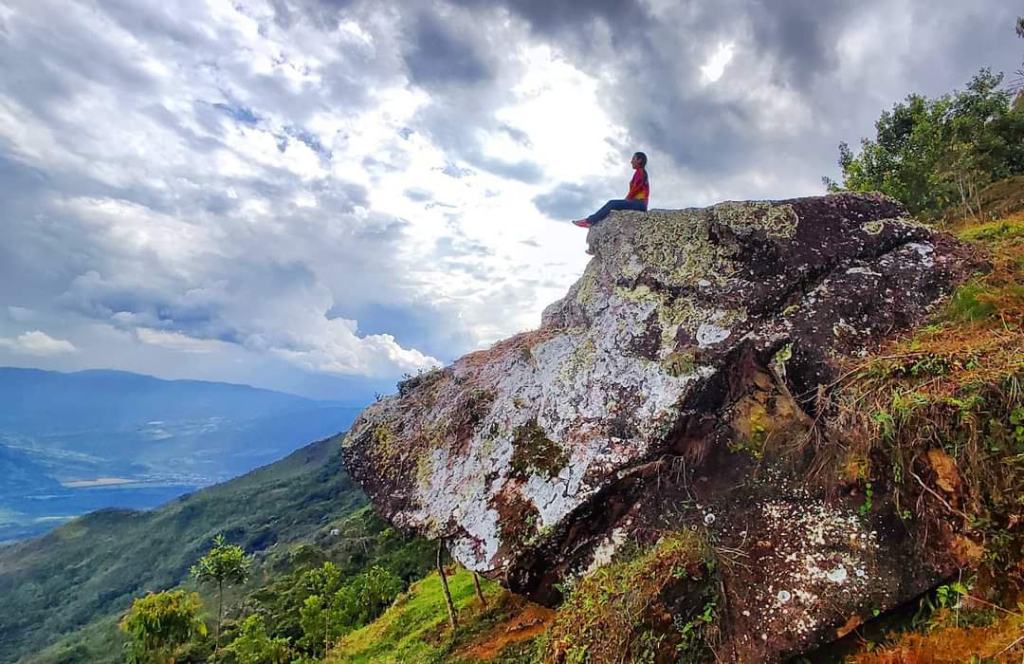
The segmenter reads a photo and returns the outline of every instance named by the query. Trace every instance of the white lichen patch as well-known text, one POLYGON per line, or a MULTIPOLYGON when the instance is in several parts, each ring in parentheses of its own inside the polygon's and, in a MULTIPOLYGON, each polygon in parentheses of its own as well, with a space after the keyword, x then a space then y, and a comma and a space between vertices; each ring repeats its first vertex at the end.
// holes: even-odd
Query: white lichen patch
POLYGON ((922 264, 926 267, 932 267, 934 264, 933 253, 934 255, 934 246, 929 243, 922 243, 914 242, 906 245, 907 248, 916 252, 921 259, 922 264))
POLYGON ((879 549, 877 533, 866 528, 860 516, 798 491, 798 500, 770 500, 760 505, 761 532, 772 534, 772 540, 755 543, 754 553, 760 556, 757 565, 765 573, 765 579, 755 592, 754 604, 764 608, 759 614, 759 629, 788 632, 799 637, 810 635, 825 620, 833 618, 831 612, 838 596, 846 604, 853 603, 870 588, 875 556, 879 549))
POLYGON ((696 337, 699 347, 704 348, 721 342, 729 338, 731 334, 731 330, 720 327, 712 323, 703 323, 698 328, 696 337))
MULTIPOLYGON (((426 470, 419 471, 429 477, 419 489, 420 509, 407 513, 408 525, 416 524, 427 531, 442 528, 451 521, 457 522, 470 537, 452 541, 452 553, 469 568, 482 571, 491 569, 491 563, 500 546, 500 515, 490 506, 490 499, 502 488, 500 483, 486 484, 486 475, 476 472, 479 468, 507 465, 513 451, 508 443, 495 445, 494 441, 479 439, 472 444, 467 455, 453 457, 447 448, 432 450, 426 470)), ((444 533, 436 532, 435 537, 444 533)))
POLYGON ((580 576, 586 576, 600 568, 612 562, 613 556, 620 546, 625 542, 630 531, 631 519, 628 519, 619 526, 615 528, 604 538, 600 542, 593 552, 590 564, 583 572, 580 576))

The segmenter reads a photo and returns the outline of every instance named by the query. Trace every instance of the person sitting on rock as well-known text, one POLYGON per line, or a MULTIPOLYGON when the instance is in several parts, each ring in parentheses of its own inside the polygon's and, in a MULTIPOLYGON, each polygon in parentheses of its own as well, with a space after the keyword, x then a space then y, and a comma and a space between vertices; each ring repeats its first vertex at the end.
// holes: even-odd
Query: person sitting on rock
POLYGON ((628 210, 647 211, 650 190, 648 175, 646 171, 647 157, 644 152, 636 152, 631 159, 631 164, 635 170, 625 199, 616 199, 610 200, 596 212, 583 219, 574 220, 572 223, 579 227, 588 228, 602 220, 613 210, 628 210))

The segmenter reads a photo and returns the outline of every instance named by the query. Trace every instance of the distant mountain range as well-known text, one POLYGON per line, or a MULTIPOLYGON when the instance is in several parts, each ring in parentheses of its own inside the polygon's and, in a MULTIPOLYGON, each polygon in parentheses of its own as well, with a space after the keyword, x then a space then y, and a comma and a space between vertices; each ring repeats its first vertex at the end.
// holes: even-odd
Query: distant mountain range
POLYGON ((133 373, 99 370, 70 373, 0 367, 0 523, 0 542, 36 535, 74 516, 105 507, 150 508, 182 494, 241 474, 285 456, 307 442, 346 430, 363 404, 313 400, 249 386, 190 380, 169 381, 133 373))

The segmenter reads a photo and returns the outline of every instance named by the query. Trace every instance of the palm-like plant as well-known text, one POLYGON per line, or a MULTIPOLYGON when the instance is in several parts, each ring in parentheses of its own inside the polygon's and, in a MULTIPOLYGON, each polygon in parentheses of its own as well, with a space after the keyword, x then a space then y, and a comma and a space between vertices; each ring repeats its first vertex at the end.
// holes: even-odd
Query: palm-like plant
POLYGON ((218 592, 218 612, 215 633, 215 654, 219 648, 220 632, 223 614, 223 594, 225 585, 240 584, 247 580, 251 559, 240 546, 228 544, 223 535, 218 535, 214 540, 213 547, 189 570, 198 583, 216 583, 218 592))

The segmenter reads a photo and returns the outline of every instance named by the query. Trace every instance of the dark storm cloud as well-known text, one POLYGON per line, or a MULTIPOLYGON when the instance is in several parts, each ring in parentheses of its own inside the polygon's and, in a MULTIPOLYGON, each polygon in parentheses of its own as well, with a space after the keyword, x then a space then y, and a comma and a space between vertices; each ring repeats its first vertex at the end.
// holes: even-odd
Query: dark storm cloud
POLYGON ((601 0, 582 2, 575 0, 510 0, 504 3, 493 3, 486 0, 457 0, 456 4, 477 9, 492 7, 499 4, 528 22, 534 31, 548 36, 572 33, 586 40, 588 23, 594 20, 600 20, 606 23, 614 33, 627 34, 642 28, 651 19, 642 3, 631 0, 601 0))
POLYGON ((533 202, 539 211, 551 218, 565 220, 582 217, 591 212, 596 200, 602 197, 607 198, 609 189, 605 186, 599 185, 582 185, 574 183, 561 183, 552 190, 534 198, 533 202))
POLYGON ((488 66, 476 53, 472 42, 464 38, 445 23, 431 15, 423 13, 413 23, 410 46, 404 58, 414 82, 427 86, 450 84, 462 84, 473 85, 481 83, 489 79, 490 73, 488 66))
MULTIPOLYGON (((1005 63, 1015 9, 995 2, 939 7, 923 2, 907 3, 887 0, 865 3, 808 0, 754 1, 729 0, 718 3, 679 2, 659 15, 628 25, 634 38, 608 49, 591 41, 568 38, 560 41, 578 67, 595 72, 610 66, 619 84, 602 89, 602 101, 609 114, 625 125, 637 143, 668 154, 675 163, 669 166, 715 183, 755 169, 791 180, 803 192, 821 174, 834 172, 835 146, 840 140, 857 141, 850 131, 868 132, 881 110, 913 90, 935 94, 963 84, 982 65, 1005 63), (895 35, 914 45, 894 61, 890 44, 866 34, 870 51, 858 71, 843 70, 839 49, 843 37, 872 22, 910 25, 909 32, 895 35), (700 68, 722 43, 732 44, 736 52, 720 82, 701 81, 700 68), (864 103, 868 94, 889 100, 881 105, 864 103)), ((557 26, 565 32, 572 32, 572 16, 553 7, 547 12, 512 2, 508 8, 528 18, 533 26, 557 26)))
POLYGON ((790 83, 798 87, 806 83, 808 78, 833 70, 837 66, 836 39, 850 16, 856 14, 858 4, 839 0, 763 0, 752 7, 750 24, 753 32, 754 43, 758 51, 770 53, 780 68, 780 74, 790 83))

